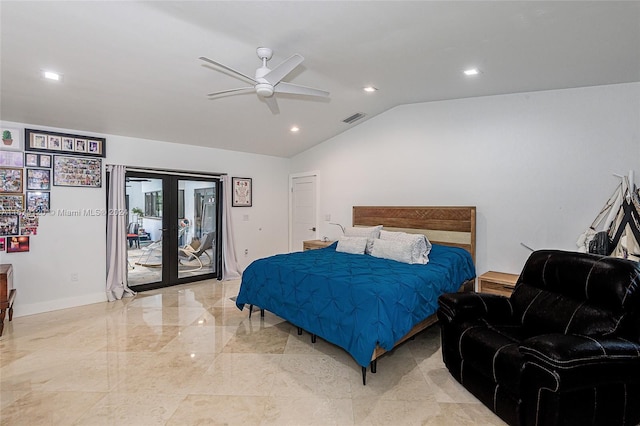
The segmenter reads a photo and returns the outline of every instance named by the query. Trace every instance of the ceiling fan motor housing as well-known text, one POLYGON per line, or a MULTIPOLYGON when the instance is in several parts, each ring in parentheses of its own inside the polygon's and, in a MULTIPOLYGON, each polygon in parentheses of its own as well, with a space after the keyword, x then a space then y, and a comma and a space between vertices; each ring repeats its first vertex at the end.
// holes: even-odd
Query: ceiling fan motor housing
POLYGON ((269 83, 259 83, 255 85, 255 89, 257 94, 262 97, 269 97, 273 95, 274 91, 274 87, 269 83))

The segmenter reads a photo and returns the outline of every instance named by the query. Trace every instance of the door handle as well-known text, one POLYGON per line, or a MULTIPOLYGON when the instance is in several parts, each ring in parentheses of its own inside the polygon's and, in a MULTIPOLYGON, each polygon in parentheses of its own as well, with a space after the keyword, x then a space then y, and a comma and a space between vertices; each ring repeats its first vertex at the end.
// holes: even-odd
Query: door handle
POLYGON ((308 229, 315 232, 316 231, 316 227, 312 227, 314 228, 312 228, 308 229))

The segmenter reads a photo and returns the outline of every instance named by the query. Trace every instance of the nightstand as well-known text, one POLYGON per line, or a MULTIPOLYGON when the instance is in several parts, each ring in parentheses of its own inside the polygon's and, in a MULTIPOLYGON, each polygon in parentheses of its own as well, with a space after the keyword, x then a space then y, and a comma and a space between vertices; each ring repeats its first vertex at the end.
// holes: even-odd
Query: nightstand
POLYGON ((501 295, 509 297, 512 293, 519 276, 514 274, 491 271, 489 271, 478 277, 478 292, 501 295))
POLYGON ((303 251, 312 250, 317 249, 324 248, 334 243, 334 241, 311 240, 306 240, 308 241, 303 241, 303 251))

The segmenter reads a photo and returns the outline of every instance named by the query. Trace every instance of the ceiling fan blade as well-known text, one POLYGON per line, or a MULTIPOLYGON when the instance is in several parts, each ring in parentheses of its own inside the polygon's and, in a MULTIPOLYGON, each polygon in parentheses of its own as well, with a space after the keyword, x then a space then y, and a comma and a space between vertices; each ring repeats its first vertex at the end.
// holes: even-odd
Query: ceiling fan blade
POLYGON ((273 114, 279 114, 279 109, 275 96, 271 96, 269 97, 265 97, 263 98, 267 104, 269 108, 273 114))
POLYGON ((292 94, 313 96, 320 97, 329 97, 329 92, 317 89, 285 82, 279 82, 274 88, 274 92, 279 93, 292 94))
POLYGON ((236 94, 247 93, 255 90, 254 87, 250 86, 248 87, 247 87, 232 89, 221 91, 216 92, 208 94, 207 96, 212 97, 224 94, 229 94, 231 93, 236 94))
POLYGON ((270 84, 275 85, 280 82, 283 78, 296 68, 298 65, 304 61, 304 57, 298 54, 294 54, 264 76, 263 78, 269 82, 270 84))
POLYGON ((222 64, 205 57, 200 57, 199 59, 214 65, 223 69, 230 72, 236 76, 250 81, 254 83, 257 83, 255 79, 240 72, 222 64))

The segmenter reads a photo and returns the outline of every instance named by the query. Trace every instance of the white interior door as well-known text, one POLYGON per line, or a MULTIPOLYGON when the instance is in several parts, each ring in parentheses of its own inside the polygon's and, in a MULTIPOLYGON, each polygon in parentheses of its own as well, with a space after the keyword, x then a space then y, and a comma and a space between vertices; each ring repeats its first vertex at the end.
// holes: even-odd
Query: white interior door
POLYGON ((316 175, 310 176, 292 177, 292 200, 291 204, 292 208, 291 221, 292 236, 291 243, 291 251, 301 251, 303 242, 306 240, 317 239, 317 223, 316 200, 316 175))

